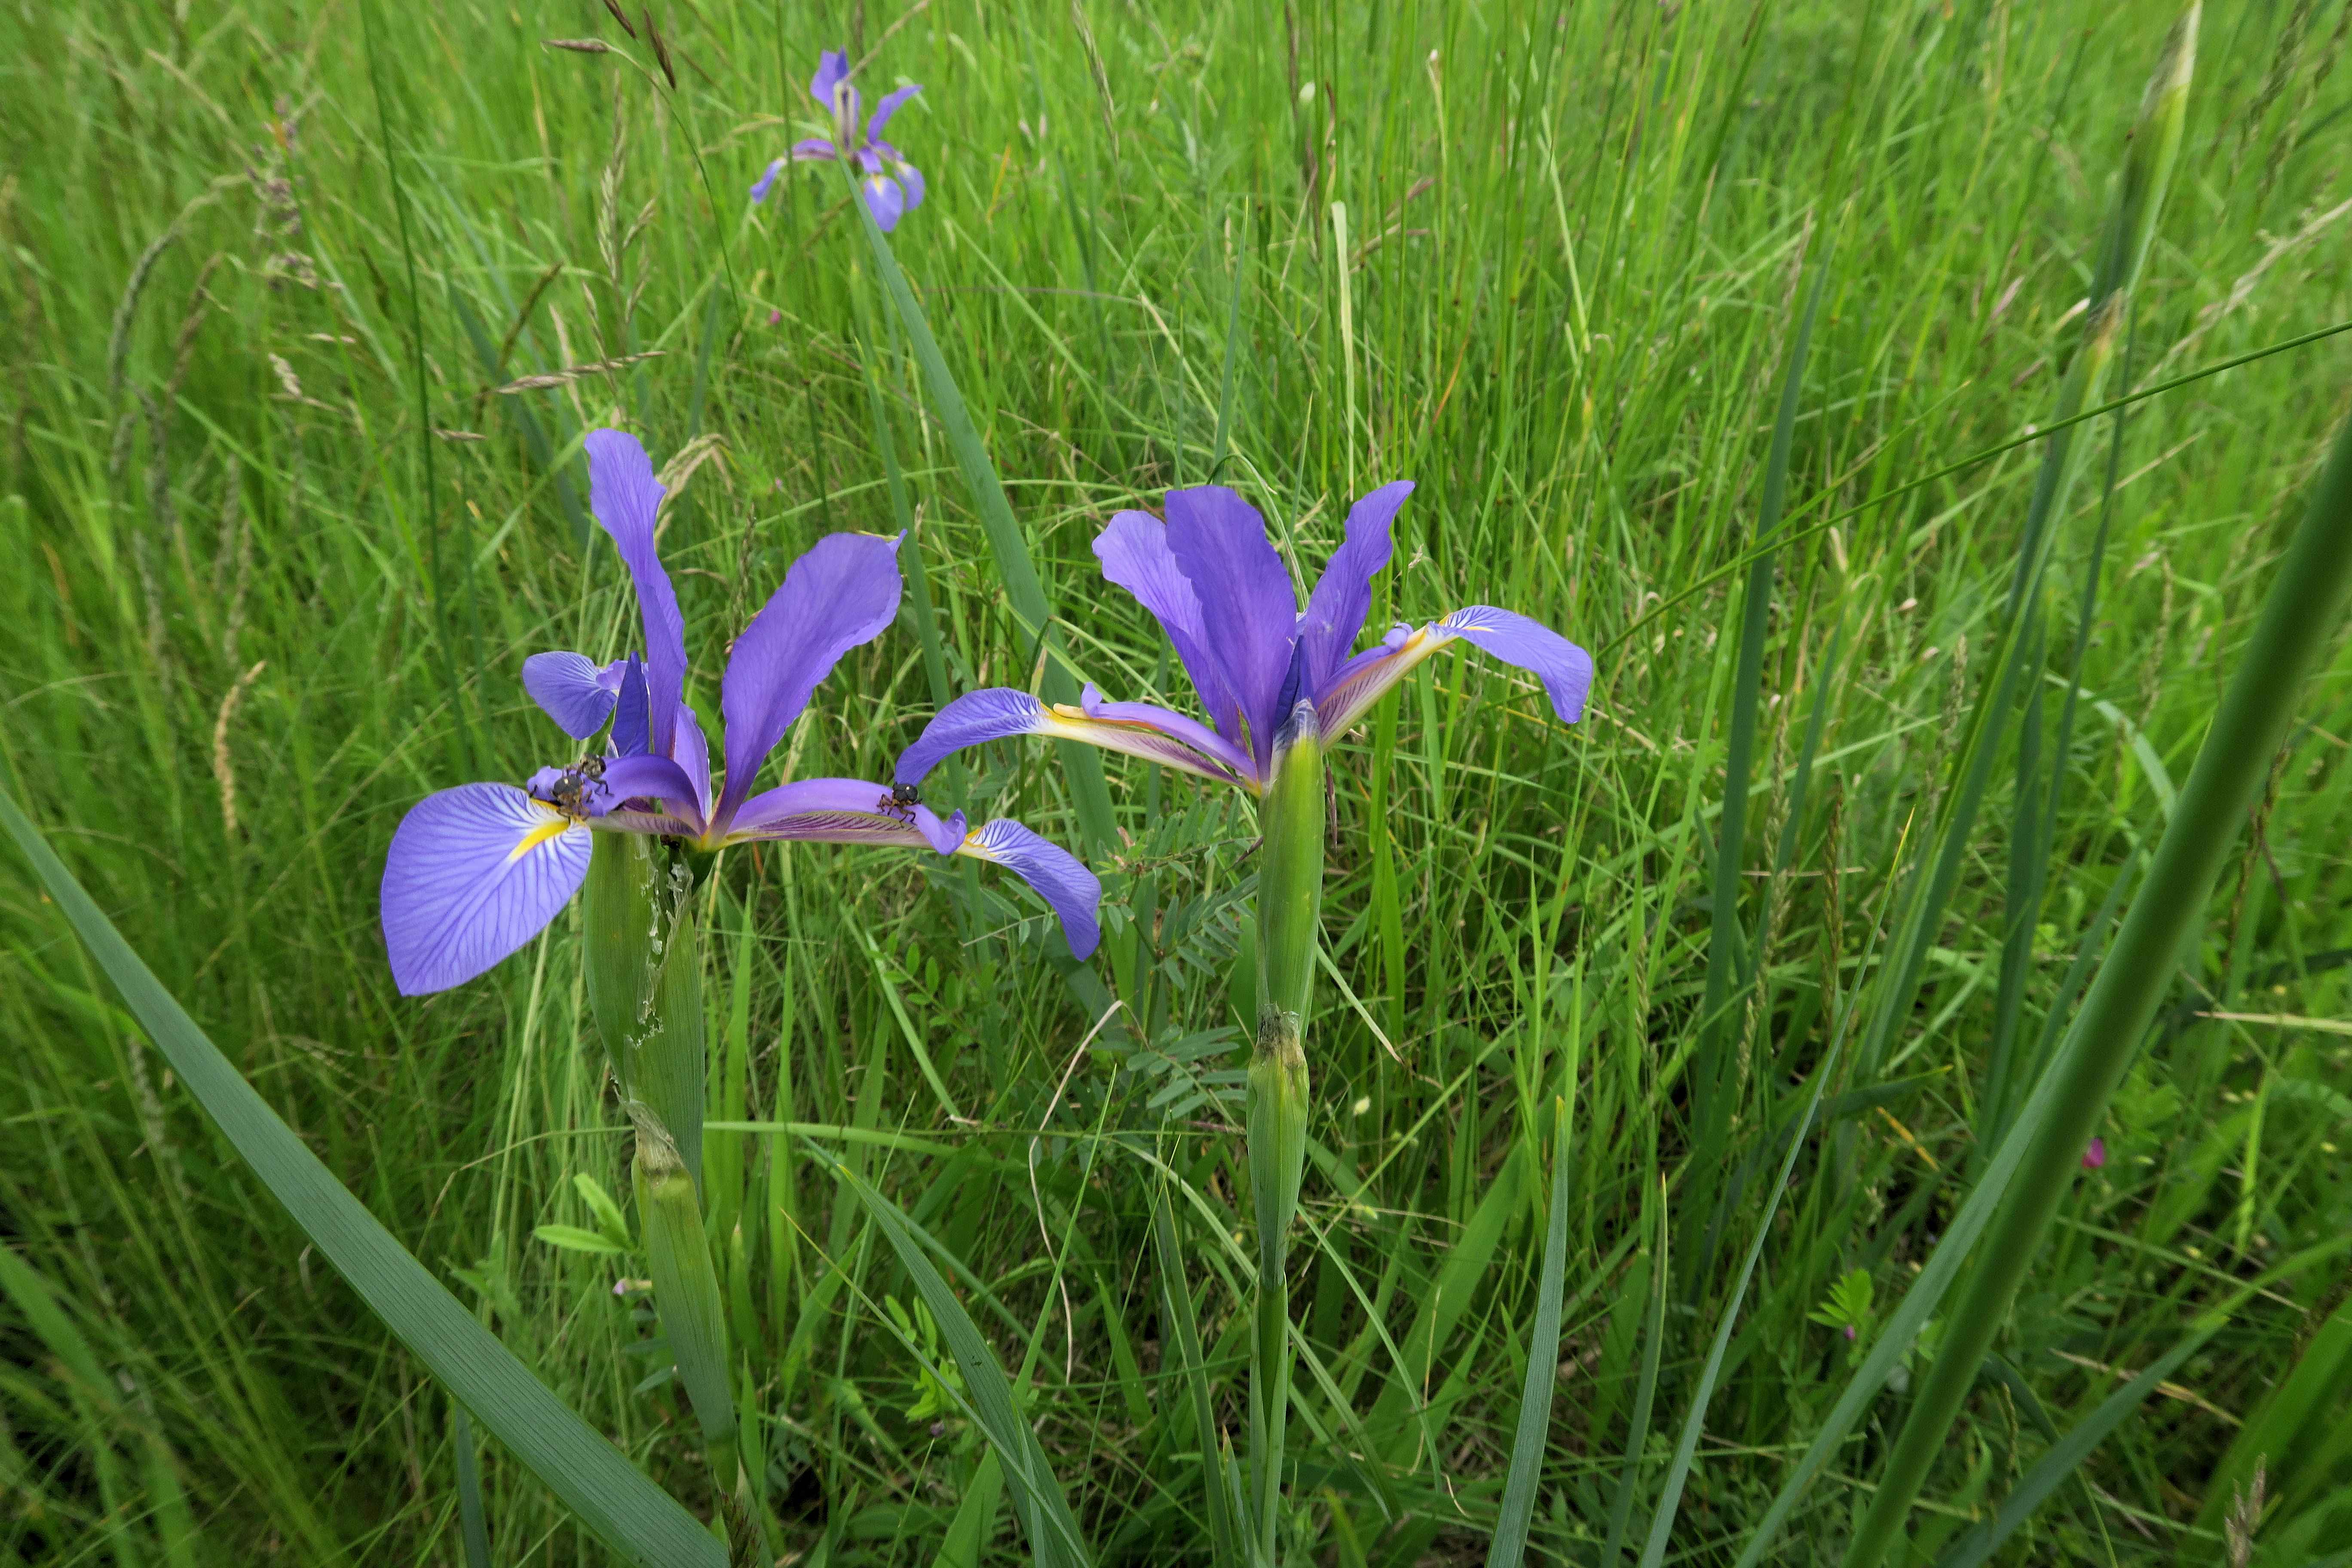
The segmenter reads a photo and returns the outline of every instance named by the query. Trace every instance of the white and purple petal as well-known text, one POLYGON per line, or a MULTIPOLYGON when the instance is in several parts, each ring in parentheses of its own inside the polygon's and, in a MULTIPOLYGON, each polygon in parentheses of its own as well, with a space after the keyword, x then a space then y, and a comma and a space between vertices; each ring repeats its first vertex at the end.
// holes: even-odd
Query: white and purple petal
POLYGON ((955 853, 1010 868, 1039 894, 1058 918, 1074 955, 1082 961, 1092 955, 1101 937, 1097 915, 1101 889, 1099 879, 1068 852, 1013 820, 999 818, 991 821, 968 836, 955 853))
POLYGON ((1158 519, 1136 510, 1117 512, 1093 543, 1105 579, 1128 590, 1157 619, 1174 647, 1214 726, 1230 741, 1239 739, 1239 698, 1225 679, 1223 668, 1208 654, 1199 598, 1168 548, 1166 526, 1158 519))
POLYGON ((888 175, 878 173, 867 175, 861 183, 865 201, 877 226, 885 233, 892 232, 906 208, 904 194, 898 183, 888 175))
POLYGON ((744 803, 728 829, 729 841, 750 839, 883 844, 929 848, 941 855, 952 854, 964 837, 964 820, 961 812, 945 820, 921 804, 898 805, 889 785, 855 779, 822 778, 793 782, 761 793, 744 803))
POLYGON ((530 941, 562 910, 583 882, 589 865, 591 833, 583 825, 510 785, 480 782, 437 792, 410 810, 394 835, 381 886, 382 923, 394 977, 402 994, 415 995, 447 989, 482 973, 530 941))
POLYGON ((1231 776, 1223 782, 1247 783, 1255 777, 1255 766, 1246 753, 1200 721, 1154 704, 1106 701, 1091 682, 1081 692, 1081 709, 1087 719, 1107 724, 1124 725, 1151 731, 1197 756, 1177 761, 1177 765, 1203 773, 1197 763, 1203 758, 1219 765, 1231 776))
POLYGON ((520 678, 527 692, 569 737, 583 740, 596 733, 613 714, 627 661, 624 660, 601 668, 585 656, 570 650, 535 654, 525 659, 520 678))
POLYGON ((896 555, 902 538, 838 531, 820 540, 790 566, 784 581, 737 640, 723 680, 721 704, 726 740, 727 778, 716 821, 722 831, 733 808, 746 799, 766 757, 846 651, 877 638, 895 619, 903 589, 896 555))
POLYGON ((619 430, 602 428, 589 432, 583 442, 590 464, 592 509, 618 548, 635 584, 645 630, 650 746, 656 752, 669 753, 682 693, 686 664, 682 617, 673 588, 659 558, 655 531, 659 504, 666 491, 656 479, 649 458, 635 438, 619 430))
POLYGON ((994 740, 1043 732, 1050 726, 1052 714, 1036 698, 1015 689, 995 688, 970 691, 955 699, 933 715, 918 739, 904 751, 893 768, 896 780, 918 784, 939 763, 953 752, 994 740))
POLYGON ((1572 724, 1580 719, 1594 671, 1591 653, 1535 620, 1494 606, 1472 605, 1456 611, 1432 625, 1432 633, 1465 639, 1489 655, 1538 676, 1560 721, 1572 724))
POLYGON ((909 84, 892 90, 880 100, 866 125, 866 135, 869 142, 880 142, 890 120, 903 104, 921 90, 920 84, 909 84))
MULTIPOLYGON (((1168 549, 1198 599, 1204 652, 1220 665, 1248 731, 1246 745, 1264 771, 1275 730, 1282 721, 1282 695, 1291 667, 1298 608, 1295 590, 1281 558, 1266 536, 1263 517, 1234 490, 1219 485, 1169 490, 1166 500, 1168 549)), ((1222 715, 1216 715, 1221 733, 1227 730, 1222 715)))
POLYGON ((1370 581, 1391 559, 1391 525, 1397 511, 1414 488, 1411 480, 1386 484, 1356 502, 1349 513, 1343 542, 1331 556, 1313 589, 1299 626, 1304 689, 1311 692, 1327 685, 1350 654, 1370 605, 1370 581))

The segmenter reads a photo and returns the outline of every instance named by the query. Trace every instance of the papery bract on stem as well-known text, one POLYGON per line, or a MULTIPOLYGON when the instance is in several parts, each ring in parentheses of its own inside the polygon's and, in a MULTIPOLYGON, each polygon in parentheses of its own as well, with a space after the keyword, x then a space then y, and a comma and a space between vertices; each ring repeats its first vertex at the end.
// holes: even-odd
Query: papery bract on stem
POLYGON ((394 836, 382 886, 383 923, 394 978, 404 994, 443 990, 479 974, 536 935, 574 895, 587 873, 592 831, 637 833, 674 838, 702 850, 759 839, 897 846, 1001 864, 1031 884, 1055 912, 1076 954, 1087 956, 1097 941, 1098 879, 1065 850, 1008 819, 970 829, 961 812, 945 817, 874 781, 804 779, 754 793, 762 764, 845 653, 877 637, 895 618, 901 591, 897 539, 840 531, 822 539, 797 561, 736 642, 720 686, 725 770, 714 775, 708 741, 684 694, 687 660, 682 617, 655 539, 662 488, 641 445, 620 431, 596 430, 586 437, 593 509, 628 567, 640 605, 645 650, 603 665, 572 651, 536 655, 524 664, 525 689, 567 735, 584 741, 609 725, 606 751, 536 772, 525 786, 478 782, 438 792, 412 809, 394 836))

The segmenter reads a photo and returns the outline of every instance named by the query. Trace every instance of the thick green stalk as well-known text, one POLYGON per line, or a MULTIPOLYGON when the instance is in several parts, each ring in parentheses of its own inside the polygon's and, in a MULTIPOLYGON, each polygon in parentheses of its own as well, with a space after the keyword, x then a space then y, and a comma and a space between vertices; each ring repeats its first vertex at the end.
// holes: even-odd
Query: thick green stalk
POLYGON ((735 1423, 723 1298, 709 1249, 699 1199, 707 1047, 699 942, 689 872, 661 843, 634 834, 599 834, 594 844, 583 901, 585 982, 592 1013, 636 1135, 633 1173, 656 1310, 683 1387, 697 1416, 720 1498, 732 1499, 736 1479, 735 1423))
POLYGON ((1890 1455, 1881 1484, 1846 1555, 1846 1568, 1874 1568, 1899 1530, 2021 1282, 2076 1173, 2080 1157, 2199 927, 2208 899, 2287 734, 2302 683, 2321 660, 2352 597, 2352 421, 2347 421, 2267 597, 2256 626, 2128 913, 2053 1071, 2053 1109, 2035 1134, 1977 1253, 1979 1262, 1948 1321, 1944 1346, 1890 1455))
POLYGON ((1250 1407, 1253 1445, 1252 1483, 1255 1559, 1266 1566, 1275 1563, 1291 1358, 1288 1343, 1287 1239, 1300 1189, 1306 1147, 1309 1082, 1303 1041, 1317 959, 1326 812, 1323 748, 1314 706, 1302 700, 1275 741, 1272 773, 1260 801, 1262 847, 1256 901, 1258 1025, 1248 1089, 1247 1141, 1258 1244, 1258 1281, 1250 1407))

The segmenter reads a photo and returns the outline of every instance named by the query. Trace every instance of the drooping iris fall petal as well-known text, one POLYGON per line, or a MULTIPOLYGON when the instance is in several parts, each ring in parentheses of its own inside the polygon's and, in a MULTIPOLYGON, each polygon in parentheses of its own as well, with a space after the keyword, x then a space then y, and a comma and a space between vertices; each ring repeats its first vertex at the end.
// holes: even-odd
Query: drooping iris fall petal
POLYGON ((538 934, 575 893, 588 871, 591 835, 585 826, 510 785, 478 782, 438 792, 410 810, 396 831, 388 853, 381 890, 382 922, 394 977, 403 994, 415 995, 448 988, 483 973, 538 934))
POLYGON ((524 660, 521 682, 533 700, 566 733, 575 739, 586 739, 600 731, 615 708, 626 660, 602 668, 577 652, 559 651, 536 654, 524 660))

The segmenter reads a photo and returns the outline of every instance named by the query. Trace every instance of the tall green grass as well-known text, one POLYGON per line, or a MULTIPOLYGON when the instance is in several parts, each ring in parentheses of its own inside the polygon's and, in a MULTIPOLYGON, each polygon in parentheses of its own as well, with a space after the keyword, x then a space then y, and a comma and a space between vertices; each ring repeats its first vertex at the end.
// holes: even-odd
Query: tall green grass
MULTIPOLYGON (((1292 1330, 1286 1519, 1293 1559, 1402 1567, 1484 1557, 1499 1520, 1529 1562, 1736 1561, 1905 1299, 2058 1042, 2186 779, 2352 384, 2352 337, 2325 338, 2076 425, 2076 480, 2049 520, 2042 628, 1915 979, 1888 974, 1996 660, 2046 424, 2096 267, 2115 174, 2169 13, 2050 5, 656 7, 677 89, 606 11, 315 5, 11 10, 0 776, 165 984, 321 1161, 590 1422, 706 1519, 715 1510, 692 1415, 640 1294, 637 1241, 574 1180, 616 1193, 630 1137, 600 1075, 574 915, 484 982, 424 1003, 394 996, 375 931, 374 881, 398 814, 425 791, 544 763, 520 658, 547 646, 616 650, 634 614, 610 557, 591 543, 579 433, 614 420, 681 455, 663 543, 694 631, 713 650, 827 528, 913 524, 926 594, 845 662, 787 744, 799 774, 884 775, 944 687, 1092 680, 1173 698, 1159 637, 1087 550, 1103 518, 1212 473, 1251 492, 1310 568, 1370 483, 1412 477, 1376 618, 1479 601, 1541 616, 1599 655, 1584 724, 1564 731, 1508 671, 1433 664, 1330 763, 1336 807, 1292 1330), (834 176, 803 170, 753 210, 741 193, 793 138, 819 47, 847 47, 871 98, 901 78, 927 84, 892 128, 931 196, 891 237, 1003 504, 974 489, 968 445, 834 176), (1548 1441, 1531 1480, 1512 1468, 1557 1300, 1548 1441)), ((1249 1515, 1241 1476, 1254 1297, 1242 1081, 1257 869, 1241 805, 1138 767, 1103 793, 1052 752, 976 753, 940 804, 1015 815, 1076 845, 1110 885, 1102 956, 1070 971, 1047 921, 995 883, 896 854, 733 851, 702 891, 711 1020, 705 1205, 760 1504, 802 1562, 1010 1562, 1069 1531, 1100 1562, 1207 1562, 1249 1515), (993 1349, 1002 1387, 960 1372, 967 1329, 993 1349)), ((1918 1561, 2226 1562, 2225 1526, 2263 1461, 2255 1562, 2338 1550, 2352 1483, 2345 1444, 2346 842, 2352 825, 2343 641, 2301 709, 2105 1121, 2105 1159, 2059 1205, 2049 1240, 1934 1458, 1907 1537, 1918 1561)), ((443 1396, 302 1240, 176 1082, 28 876, 0 880, 0 1547, 28 1562, 462 1561, 466 1457, 443 1396)), ((2351 319, 2341 0, 2207 17, 2172 194, 2158 222, 2108 394, 2149 388, 2351 319)), ((1762 1559, 1810 1563, 1843 1551, 1924 1379, 1941 1320, 1923 1317, 1762 1559)), ((577 1563, 601 1550, 495 1445, 479 1455, 490 1561, 577 1563)))

